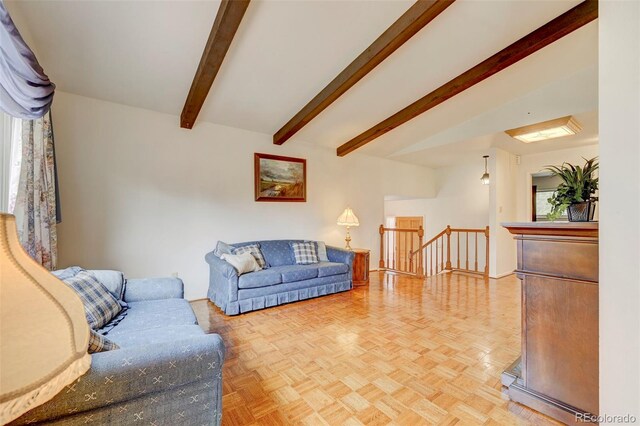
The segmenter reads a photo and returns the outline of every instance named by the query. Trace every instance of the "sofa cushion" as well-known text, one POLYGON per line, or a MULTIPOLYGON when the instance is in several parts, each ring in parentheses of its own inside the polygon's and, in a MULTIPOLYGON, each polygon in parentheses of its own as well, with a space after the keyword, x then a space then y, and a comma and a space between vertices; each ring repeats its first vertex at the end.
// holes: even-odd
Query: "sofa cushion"
POLYGON ((88 349, 88 353, 90 354, 109 351, 121 348, 117 344, 113 342, 103 335, 99 334, 95 331, 90 329, 90 333, 88 349))
POLYGON ((347 273, 349 271, 349 267, 347 264, 330 262, 322 262, 314 266, 316 266, 318 270, 318 277, 322 277, 343 274, 347 273))
POLYGON ((295 262, 290 244, 291 240, 272 240, 270 241, 264 241, 260 242, 262 252, 269 267, 272 267, 286 265, 293 265, 295 262))
POLYGON ((64 283, 77 293, 83 304, 87 320, 90 328, 95 330, 101 328, 118 315, 122 308, 118 301, 100 281, 96 277, 93 273, 85 270, 80 270, 75 276, 69 277, 63 279, 64 283))
POLYGON ((183 350, 180 346, 180 341, 205 334, 200 325, 170 325, 146 330, 131 330, 123 332, 113 336, 109 335, 109 338, 115 343, 122 348, 137 347, 155 344, 165 342, 176 342, 176 346, 179 350, 183 350))
POLYGON ((221 258, 223 254, 233 254, 234 246, 228 244, 221 241, 218 241, 216 247, 214 251, 214 253, 216 256, 221 258))
POLYGON ((313 242, 292 242, 291 247, 293 251, 294 258, 297 265, 305 265, 318 263, 318 258, 316 244, 313 242))
POLYGON ((296 282, 315 278, 318 276, 318 272, 316 263, 311 265, 287 265, 271 268, 270 270, 280 273, 282 279, 282 283, 296 282))
POLYGON ((238 288, 244 289, 249 288, 256 288, 274 285, 282 283, 282 278, 280 272, 273 271, 270 267, 270 269, 245 274, 239 277, 238 284, 238 288))
POLYGON ((83 270, 84 269, 78 266, 73 266, 64 269, 51 271, 51 273, 57 277, 59 279, 64 281, 66 279, 74 277, 79 272, 83 270))
POLYGON ((129 308, 125 317, 121 320, 119 324, 109 331, 108 337, 118 343, 116 336, 123 332, 145 330, 153 328, 164 327, 172 325, 196 325, 197 321, 189 302, 184 299, 161 299, 159 300, 154 300, 134 302, 129 302, 129 308))
POLYGON ((240 289, 238 292, 238 300, 240 300, 269 295, 277 294, 290 291, 294 291, 302 289, 310 289, 316 287, 320 287, 333 284, 342 283, 350 283, 350 279, 346 273, 341 275, 335 275, 324 277, 320 277, 306 280, 279 284, 267 287, 247 289, 240 289))
POLYGON ((233 249, 233 255, 237 255, 245 253, 251 253, 257 262, 261 269, 266 267, 266 262, 260 248, 260 244, 256 243, 257 244, 251 244, 239 247, 233 249))
POLYGON ((321 241, 316 241, 317 252, 318 254, 318 258, 320 262, 328 262, 329 260, 327 255, 327 251, 325 242, 321 241))
MULTIPOLYGON (((119 301, 122 306, 126 306, 126 304, 123 300, 125 284, 126 281, 122 272, 113 270, 90 270, 91 273, 97 278, 100 283, 104 285, 115 298, 119 301)), ((52 271, 51 273, 61 280, 69 279, 75 276, 84 269, 78 266, 74 266, 61 270, 52 271)))
POLYGON ((262 269, 256 260, 253 254, 249 252, 245 252, 238 255, 222 253, 221 259, 225 261, 231 265, 235 268, 239 276, 250 272, 254 272, 258 271, 262 269))

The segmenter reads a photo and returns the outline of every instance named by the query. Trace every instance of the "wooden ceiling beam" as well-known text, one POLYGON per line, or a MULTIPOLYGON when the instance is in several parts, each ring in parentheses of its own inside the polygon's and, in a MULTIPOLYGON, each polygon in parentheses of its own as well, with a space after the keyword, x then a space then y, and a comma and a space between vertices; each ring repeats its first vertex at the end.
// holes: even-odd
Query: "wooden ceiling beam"
POLYGON ((337 155, 342 157, 361 147, 469 88, 521 60, 596 19, 598 15, 598 0, 586 0, 578 5, 522 38, 470 69, 451 80, 413 103, 337 148, 337 155))
POLYGON ((303 128, 307 124, 389 56, 454 2, 456 0, 419 0, 399 18, 320 92, 285 124, 273 137, 274 144, 281 145, 303 128))
POLYGON ((204 103, 234 37, 251 0, 222 0, 219 7, 217 14, 186 100, 180 118, 180 126, 187 129, 191 129, 204 103))

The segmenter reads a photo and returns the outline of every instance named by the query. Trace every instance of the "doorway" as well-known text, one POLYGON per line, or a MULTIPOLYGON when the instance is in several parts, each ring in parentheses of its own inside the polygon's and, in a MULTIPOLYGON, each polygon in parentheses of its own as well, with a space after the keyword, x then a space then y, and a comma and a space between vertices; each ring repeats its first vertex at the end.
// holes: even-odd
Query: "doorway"
POLYGON ((390 233, 390 240, 387 248, 390 254, 391 262, 387 261, 389 269, 404 272, 411 272, 410 256, 411 252, 419 249, 420 241, 417 231, 421 226, 424 230, 424 218, 421 216, 400 216, 389 218, 388 222, 390 227, 396 230, 390 233))

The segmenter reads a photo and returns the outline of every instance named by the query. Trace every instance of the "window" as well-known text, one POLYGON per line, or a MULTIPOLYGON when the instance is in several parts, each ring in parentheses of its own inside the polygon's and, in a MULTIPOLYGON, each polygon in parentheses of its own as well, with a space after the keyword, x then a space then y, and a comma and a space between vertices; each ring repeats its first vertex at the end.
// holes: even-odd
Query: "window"
POLYGON ((19 181, 22 152, 21 127, 22 120, 11 117, 4 113, 0 112, 0 212, 12 213, 15 203, 19 181))
MULTIPOLYGON (((544 189, 542 190, 537 190, 535 193, 535 211, 536 221, 548 221, 547 214, 551 212, 552 208, 551 204, 547 200, 552 197, 555 191, 554 189, 544 189)), ((563 220, 567 220, 567 216, 566 212, 558 219, 563 220)))

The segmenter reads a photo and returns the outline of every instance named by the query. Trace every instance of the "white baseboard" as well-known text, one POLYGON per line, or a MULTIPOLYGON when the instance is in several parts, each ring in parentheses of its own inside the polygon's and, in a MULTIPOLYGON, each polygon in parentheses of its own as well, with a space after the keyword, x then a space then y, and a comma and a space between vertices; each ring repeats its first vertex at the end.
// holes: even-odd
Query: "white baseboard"
POLYGON ((500 279, 514 274, 516 272, 506 272, 508 273, 499 274, 495 276, 491 276, 488 278, 496 279, 500 279))

